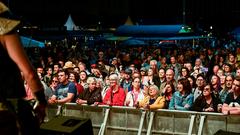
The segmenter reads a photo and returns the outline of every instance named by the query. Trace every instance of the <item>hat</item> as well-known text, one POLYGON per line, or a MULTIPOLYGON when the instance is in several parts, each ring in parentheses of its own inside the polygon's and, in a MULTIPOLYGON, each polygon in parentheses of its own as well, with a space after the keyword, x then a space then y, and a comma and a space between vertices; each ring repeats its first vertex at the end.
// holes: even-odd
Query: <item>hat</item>
POLYGON ((97 65, 95 64, 91 64, 91 68, 97 68, 97 65))
MULTIPOLYGON (((0 30, 0 35, 3 35, 13 30, 20 22, 21 21, 9 19, 1 17, 0 18, 0 26, 1 32, 0 30)), ((1 1, 0 4, 0 14, 2 14, 4 12, 9 11, 9 10, 1 1)))
POLYGON ((146 72, 148 70, 144 67, 141 67, 140 71, 142 71, 146 72))
POLYGON ((132 70, 128 68, 126 70, 125 68, 125 73, 128 74, 132 74, 132 70))
POLYGON ((63 69, 72 68, 76 67, 75 66, 71 61, 67 61, 64 66, 63 69))

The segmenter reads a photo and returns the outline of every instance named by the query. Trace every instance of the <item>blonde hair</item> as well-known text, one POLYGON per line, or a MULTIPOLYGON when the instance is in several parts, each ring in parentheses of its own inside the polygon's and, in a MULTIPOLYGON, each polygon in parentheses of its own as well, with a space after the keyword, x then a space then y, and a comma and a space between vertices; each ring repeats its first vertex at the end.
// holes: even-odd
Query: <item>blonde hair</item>
POLYGON ((96 83, 97 82, 95 77, 88 77, 87 82, 87 84, 90 84, 95 82, 96 83))
POLYGON ((152 88, 156 90, 157 90, 157 95, 161 94, 160 93, 159 88, 155 85, 154 84, 149 86, 149 90, 152 88))
POLYGON ((109 75, 109 79, 112 79, 117 81, 117 84, 119 84, 119 78, 117 74, 115 73, 109 75))

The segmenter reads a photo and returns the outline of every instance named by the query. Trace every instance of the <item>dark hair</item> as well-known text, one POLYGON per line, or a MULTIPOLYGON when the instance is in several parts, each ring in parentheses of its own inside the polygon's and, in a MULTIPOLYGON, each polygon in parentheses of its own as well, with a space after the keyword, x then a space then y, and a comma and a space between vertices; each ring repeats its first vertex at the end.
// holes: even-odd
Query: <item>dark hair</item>
MULTIPOLYGON (((221 81, 219 76, 217 75, 212 75, 211 78, 212 79, 213 76, 216 76, 218 80, 217 81, 217 91, 220 92, 221 88, 222 90, 221 85, 221 81)), ((212 80, 210 80, 210 81, 211 81, 212 80)), ((211 84, 212 86, 212 83, 211 84)))
POLYGON ((183 67, 181 69, 181 73, 180 73, 182 77, 182 70, 185 69, 187 73, 186 77, 189 77, 190 73, 188 69, 189 68, 183 67))
POLYGON ((188 76, 187 80, 189 78, 191 78, 193 81, 192 88, 196 88, 196 80, 194 76, 188 76))
MULTIPOLYGON (((166 85, 170 85, 170 86, 172 90, 172 95, 175 91, 175 87, 173 83, 171 82, 166 82, 166 83, 165 87, 166 85)), ((166 90, 163 94, 165 96, 167 96, 166 90)))
POLYGON ((164 70, 165 74, 166 72, 166 70, 162 67, 160 67, 158 71, 163 70, 164 70))
POLYGON ((60 69, 58 73, 63 72, 65 73, 65 75, 69 76, 69 70, 65 69, 60 69))
POLYGON ((87 72, 83 70, 84 71, 80 71, 79 74, 83 73, 82 72, 86 74, 86 76, 88 76, 87 72))
POLYGON ((188 79, 186 78, 182 78, 178 80, 178 84, 179 83, 183 85, 183 90, 185 91, 186 95, 189 95, 191 93, 192 89, 192 88, 188 79))
POLYGON ((69 73, 69 74, 73 74, 75 78, 75 81, 78 82, 80 81, 80 75, 77 73, 73 71, 72 71, 70 72, 69 73))
POLYGON ((205 78, 204 74, 200 73, 201 74, 198 74, 196 78, 201 77, 204 79, 205 79, 205 78))
POLYGON ((58 80, 58 75, 53 75, 51 79, 48 84, 49 85, 51 85, 53 81, 54 78, 57 78, 58 80))
MULTIPOLYGON (((213 91, 214 89, 212 84, 211 83, 207 83, 203 86, 206 87, 208 84, 210 86, 210 90, 211 94, 210 94, 212 98, 216 98, 216 96, 215 96, 213 91)), ((201 93, 202 97, 204 97, 203 94, 203 92, 201 93)))

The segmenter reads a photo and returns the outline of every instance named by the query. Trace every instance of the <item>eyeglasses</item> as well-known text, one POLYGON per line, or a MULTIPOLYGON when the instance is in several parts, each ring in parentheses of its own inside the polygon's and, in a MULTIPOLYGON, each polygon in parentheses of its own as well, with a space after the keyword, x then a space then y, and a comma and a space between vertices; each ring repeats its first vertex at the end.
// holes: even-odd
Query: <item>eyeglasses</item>
POLYGON ((57 83, 60 81, 55 81, 55 80, 52 82, 57 83))

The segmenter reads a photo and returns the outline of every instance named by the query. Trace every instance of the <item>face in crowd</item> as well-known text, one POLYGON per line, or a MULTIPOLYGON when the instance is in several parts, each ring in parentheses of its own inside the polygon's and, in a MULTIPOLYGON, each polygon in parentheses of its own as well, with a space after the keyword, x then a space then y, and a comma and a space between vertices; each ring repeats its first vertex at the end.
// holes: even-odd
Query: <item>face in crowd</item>
POLYGON ((159 72, 159 77, 161 78, 165 78, 165 73, 164 69, 160 69, 159 72))
POLYGON ((140 89, 140 82, 141 84, 140 78, 135 78, 132 83, 134 89, 140 89))
POLYGON ((206 85, 203 90, 203 96, 205 96, 206 97, 211 95, 211 89, 210 85, 206 85))
POLYGON ((236 80, 236 78, 233 82, 233 91, 236 93, 240 93, 240 80, 236 80))
POLYGON ((196 83, 197 87, 201 89, 202 88, 203 88, 205 81, 203 77, 201 76, 200 76, 196 79, 196 83))
POLYGON ((158 93, 159 91, 157 86, 155 85, 151 85, 149 88, 149 94, 150 96, 154 96, 158 95, 158 93))
POLYGON ((233 78, 231 76, 227 76, 225 79, 225 87, 229 89, 231 89, 233 84, 233 78))
POLYGON ((173 80, 174 78, 174 71, 172 69, 168 69, 166 72, 166 78, 167 82, 169 82, 173 80))
POLYGON ((58 73, 58 78, 60 83, 65 83, 68 79, 68 75, 64 74, 66 73, 62 71, 58 73))
POLYGON ((97 80, 92 77, 90 77, 90 79, 89 77, 87 81, 90 92, 91 91, 95 90, 96 86, 97 81, 96 83, 96 81, 97 80))
POLYGON ((115 74, 111 74, 113 75, 110 75, 109 79, 110 83, 110 87, 114 87, 118 85, 118 76, 115 74))
POLYGON ((80 80, 86 80, 87 78, 87 74, 84 72, 80 72, 80 80))

